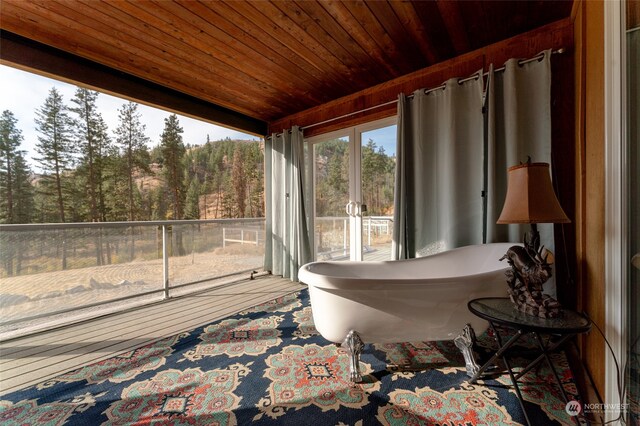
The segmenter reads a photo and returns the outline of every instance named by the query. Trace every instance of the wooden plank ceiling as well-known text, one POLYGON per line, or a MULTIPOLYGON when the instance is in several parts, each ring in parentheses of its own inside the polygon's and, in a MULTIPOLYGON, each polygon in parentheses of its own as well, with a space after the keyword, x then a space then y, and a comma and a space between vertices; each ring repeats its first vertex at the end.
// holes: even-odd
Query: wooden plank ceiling
POLYGON ((189 1, 3 0, 0 10, 0 27, 4 30, 232 110, 253 118, 268 122, 324 103, 561 19, 570 15, 573 1, 219 1, 189 1))

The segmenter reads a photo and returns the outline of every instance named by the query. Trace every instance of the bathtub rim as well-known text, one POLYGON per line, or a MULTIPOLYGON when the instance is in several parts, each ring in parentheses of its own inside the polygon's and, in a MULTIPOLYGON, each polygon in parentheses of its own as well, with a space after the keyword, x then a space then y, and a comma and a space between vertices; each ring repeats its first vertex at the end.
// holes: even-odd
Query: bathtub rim
POLYGON ((414 263, 418 260, 433 261, 438 257, 449 255, 454 251, 463 251, 488 245, 509 247, 516 246, 522 246, 522 243, 490 243, 464 246, 419 258, 382 261, 320 261, 310 262, 300 267, 298 275, 299 281, 309 286, 328 289, 339 289, 347 287, 351 289, 363 287, 369 290, 395 284, 412 285, 444 284, 472 280, 480 280, 502 274, 512 267, 504 260, 504 267, 479 273, 461 274, 453 276, 439 277, 395 278, 359 277, 321 274, 308 270, 311 265, 334 265, 343 267, 351 265, 360 266, 368 264, 382 267, 392 265, 397 268, 400 263, 410 262, 414 263))

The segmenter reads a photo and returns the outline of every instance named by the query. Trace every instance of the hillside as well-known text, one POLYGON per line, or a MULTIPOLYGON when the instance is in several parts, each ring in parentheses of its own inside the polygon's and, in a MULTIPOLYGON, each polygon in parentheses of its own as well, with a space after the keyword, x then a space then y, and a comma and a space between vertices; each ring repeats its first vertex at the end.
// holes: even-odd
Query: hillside
MULTIPOLYGON (((242 217, 260 217, 264 216, 263 190, 263 155, 264 147, 262 142, 253 140, 227 140, 210 141, 202 145, 187 146, 182 164, 185 171, 184 189, 188 192, 190 187, 196 187, 198 202, 198 217, 192 218, 207 219, 242 217)), ((162 191, 165 185, 163 163, 159 162, 151 162, 146 171, 137 169, 135 175, 135 183, 141 195, 162 191)), ((153 149, 150 158, 155 158, 153 149)))

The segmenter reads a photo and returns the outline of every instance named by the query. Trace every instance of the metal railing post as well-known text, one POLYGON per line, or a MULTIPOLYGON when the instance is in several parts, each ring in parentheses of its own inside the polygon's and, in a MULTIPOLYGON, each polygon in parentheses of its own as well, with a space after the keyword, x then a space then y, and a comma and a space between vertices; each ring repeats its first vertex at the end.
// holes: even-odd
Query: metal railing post
POLYGON ((162 243, 163 265, 163 275, 164 295, 164 299, 169 299, 169 271, 168 248, 168 231, 166 225, 162 225, 162 243))

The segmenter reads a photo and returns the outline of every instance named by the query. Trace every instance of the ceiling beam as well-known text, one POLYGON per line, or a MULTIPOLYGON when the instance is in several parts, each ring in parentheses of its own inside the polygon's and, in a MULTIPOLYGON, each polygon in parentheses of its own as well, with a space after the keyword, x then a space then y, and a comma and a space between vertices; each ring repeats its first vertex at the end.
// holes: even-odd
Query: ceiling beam
POLYGON ((267 135, 267 123, 224 107, 166 87, 81 57, 32 40, 7 31, 1 30, 0 35, 0 44, 2 48, 0 64, 11 66, 74 84, 78 84, 151 106, 156 107, 258 136, 267 135))

